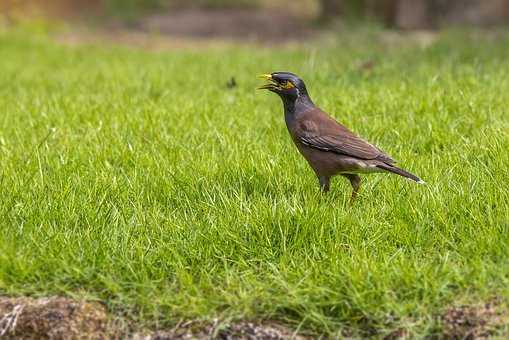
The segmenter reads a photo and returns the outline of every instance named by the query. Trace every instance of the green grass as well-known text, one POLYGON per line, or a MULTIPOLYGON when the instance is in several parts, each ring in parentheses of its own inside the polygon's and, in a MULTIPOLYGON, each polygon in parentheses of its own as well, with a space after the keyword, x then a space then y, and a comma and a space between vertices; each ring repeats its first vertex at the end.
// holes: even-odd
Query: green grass
POLYGON ((231 47, 150 52, 104 46, 66 47, 47 39, 9 30, 0 34, 0 291, 4 294, 63 294, 105 301, 109 308, 148 325, 171 326, 181 319, 274 319, 330 336, 345 329, 359 335, 376 330, 380 336, 403 326, 414 336, 437 335, 441 327, 438 315, 450 305, 481 302, 496 296, 509 301, 509 77, 509 35, 503 34, 495 38, 468 38, 458 33, 447 33, 426 49, 411 43, 395 43, 390 47, 371 35, 339 38, 335 43, 297 48, 231 47), (328 196, 319 194, 317 180, 290 141, 283 119, 281 103, 275 95, 254 90, 260 83, 254 76, 274 70, 292 70, 303 77, 316 104, 400 161, 401 166, 421 176, 429 185, 422 187, 396 176, 380 174, 365 176, 361 195, 352 209, 347 206, 350 188, 346 180, 337 177, 328 196), (377 63, 372 73, 358 72, 358 64, 371 58, 377 63), (239 87, 229 90, 224 85, 234 75, 239 87))

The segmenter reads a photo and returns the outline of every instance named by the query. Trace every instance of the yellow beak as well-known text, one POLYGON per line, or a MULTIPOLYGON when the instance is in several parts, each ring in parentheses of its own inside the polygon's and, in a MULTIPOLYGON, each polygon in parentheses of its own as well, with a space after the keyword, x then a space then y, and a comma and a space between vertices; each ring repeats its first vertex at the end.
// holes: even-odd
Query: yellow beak
POLYGON ((263 79, 268 80, 272 80, 272 75, 270 74, 263 74, 261 75, 260 75, 257 77, 263 79))
MULTIPOLYGON (((275 84, 274 83, 270 83, 268 84, 263 85, 259 87, 257 88, 259 89, 273 89, 275 88, 275 84)), ((269 81, 273 81, 272 75, 270 74, 261 74, 263 75, 259 75, 258 78, 264 79, 269 81)))

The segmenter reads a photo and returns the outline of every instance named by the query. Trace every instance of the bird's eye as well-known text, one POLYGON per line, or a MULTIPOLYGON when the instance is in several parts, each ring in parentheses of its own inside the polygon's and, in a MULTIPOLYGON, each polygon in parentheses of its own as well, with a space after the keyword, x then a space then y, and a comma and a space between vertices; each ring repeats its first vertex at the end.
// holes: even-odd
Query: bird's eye
POLYGON ((290 81, 286 81, 282 83, 281 86, 284 89, 290 89, 295 87, 290 81))

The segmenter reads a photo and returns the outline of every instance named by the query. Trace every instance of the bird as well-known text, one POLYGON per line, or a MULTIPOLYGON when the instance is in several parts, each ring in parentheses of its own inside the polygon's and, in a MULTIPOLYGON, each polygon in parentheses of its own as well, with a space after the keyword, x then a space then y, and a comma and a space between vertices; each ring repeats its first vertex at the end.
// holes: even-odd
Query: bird
POLYGON ((350 205, 354 202, 360 189, 361 181, 359 174, 378 173, 390 173, 399 175, 420 184, 426 183, 417 176, 395 165, 396 161, 378 147, 364 140, 334 119, 315 105, 309 95, 304 81, 295 74, 288 72, 275 72, 259 76, 269 82, 257 88, 263 90, 268 90, 279 95, 283 104, 285 122, 290 135, 298 150, 306 160, 317 176, 321 191, 328 192, 330 188, 330 183, 333 176, 340 175, 348 179, 352 187, 352 193, 350 199, 350 205))

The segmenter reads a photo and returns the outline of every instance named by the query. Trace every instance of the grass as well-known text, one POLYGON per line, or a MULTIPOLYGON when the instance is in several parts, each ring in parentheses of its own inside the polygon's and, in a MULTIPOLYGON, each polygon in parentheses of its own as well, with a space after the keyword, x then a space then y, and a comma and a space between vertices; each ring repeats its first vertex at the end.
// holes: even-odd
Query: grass
POLYGON ((60 46, 44 36, 33 37, 20 31, 0 32, 0 229, 0 293, 11 295, 27 294, 40 296, 62 294, 104 301, 110 309, 149 325, 170 326, 182 319, 273 319, 322 334, 337 335, 344 330, 356 335, 387 334, 402 327, 415 337, 439 334, 441 327, 439 316, 450 305, 481 302, 496 296, 507 302, 509 295, 509 117, 507 111, 509 100, 509 35, 481 39, 449 31, 425 49, 412 42, 394 42, 389 46, 372 35, 337 38, 336 43, 292 48, 229 47, 151 52, 109 46, 60 46), (275 95, 253 90, 259 83, 254 75, 275 70, 292 70, 303 77, 316 104, 399 160, 401 166, 421 176, 429 185, 421 187, 399 177, 380 174, 365 176, 361 195, 352 209, 347 206, 350 188, 346 180, 336 178, 328 196, 319 194, 317 180, 291 143, 283 120, 281 103, 275 95), (368 59, 376 62, 373 72, 360 72, 357 65, 368 59), (224 85, 234 75, 239 86, 230 90, 224 85))

